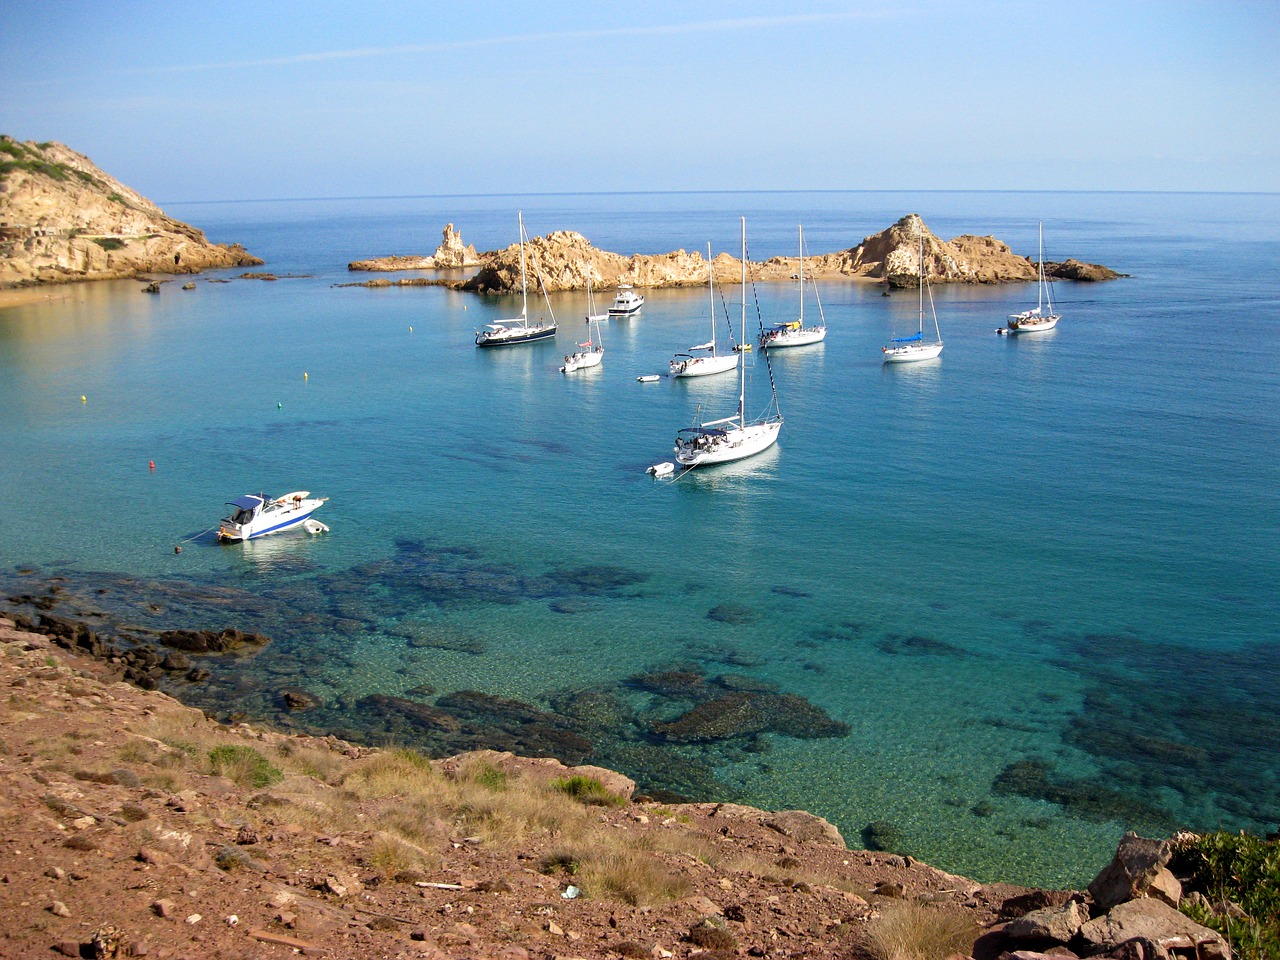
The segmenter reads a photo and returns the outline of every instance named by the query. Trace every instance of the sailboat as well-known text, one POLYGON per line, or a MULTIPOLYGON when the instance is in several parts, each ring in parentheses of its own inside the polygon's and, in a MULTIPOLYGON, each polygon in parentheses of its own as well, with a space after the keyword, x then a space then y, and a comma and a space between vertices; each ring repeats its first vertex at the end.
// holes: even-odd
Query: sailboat
POLYGON ((1043 225, 1041 221, 1039 229, 1038 296, 1037 307, 1017 314, 1011 315, 1007 325, 1009 332, 1018 334, 1042 332, 1055 328, 1060 318, 1059 314, 1054 313, 1050 288, 1045 277, 1043 255, 1043 225))
POLYGON ((711 256, 711 246, 709 242, 707 248, 709 296, 709 313, 711 325, 711 338, 709 342, 689 347, 687 353, 677 355, 668 363, 671 377, 695 377, 731 371, 737 366, 738 356, 735 352, 717 353, 713 266, 711 256))
POLYGON ((487 324, 485 331, 476 330, 475 344, 479 347, 489 347, 518 344, 554 338, 557 332, 557 323, 536 260, 535 267, 551 319, 550 324, 540 320, 535 326, 528 323, 525 245, 528 238, 523 222, 522 211, 518 214, 521 263, 522 310, 519 317, 487 324))
POLYGON ((923 340, 924 318, 923 304, 926 289, 928 288, 924 257, 923 225, 921 226, 920 237, 919 272, 919 319, 917 333, 910 336, 893 338, 890 345, 882 348, 885 363, 896 363, 920 361, 933 359, 939 356, 943 348, 931 291, 929 291, 929 299, 937 340, 933 342, 927 342, 923 340))
POLYGON ((805 327, 804 322, 804 254, 803 227, 799 226, 799 237, 800 265, 799 270, 799 291, 800 295, 799 316, 797 320, 778 323, 770 330, 765 332, 760 339, 760 349, 773 349, 806 345, 821 342, 825 337, 827 332, 821 303, 818 297, 816 284, 812 281, 810 285, 813 289, 820 320, 818 324, 805 327))
MULTIPOLYGON (((690 468, 732 462, 761 453, 776 443, 783 421, 778 407, 776 391, 770 374, 772 412, 749 422, 745 416, 746 351, 739 351, 736 357, 740 376, 738 404, 735 415, 682 428, 678 431, 674 449, 676 462, 681 467, 690 468)), ((746 269, 747 259, 745 217, 742 221, 742 296, 741 343, 745 344, 747 284, 746 269)))
POLYGON ((607 315, 596 314, 590 278, 588 274, 587 281, 587 290, 588 310, 586 318, 588 333, 588 341, 576 344, 580 350, 565 356, 560 372, 567 374, 580 369, 599 366, 603 360, 604 348, 599 326, 600 320, 607 320, 607 315), (593 323, 595 328, 593 333, 592 329, 593 323))

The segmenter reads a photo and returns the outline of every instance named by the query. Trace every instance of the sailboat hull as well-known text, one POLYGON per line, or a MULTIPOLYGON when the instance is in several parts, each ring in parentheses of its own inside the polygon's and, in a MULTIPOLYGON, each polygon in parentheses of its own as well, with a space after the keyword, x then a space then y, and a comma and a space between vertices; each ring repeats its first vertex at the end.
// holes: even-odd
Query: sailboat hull
POLYGON ((761 453, 776 443, 780 432, 781 420, 749 425, 745 427, 736 427, 725 430, 721 436, 703 438, 699 441, 678 442, 674 449, 676 462, 682 467, 687 468, 709 466, 737 461, 761 453))
POLYGON ((761 341, 760 345, 762 349, 770 350, 808 345, 824 341, 826 334, 826 327, 814 327, 779 333, 768 333, 761 341))
POLYGON ((476 337, 476 347, 494 347, 520 344, 555 338, 557 331, 556 324, 547 326, 521 329, 515 328, 494 332, 479 332, 476 337))
POLYGON ((737 355, 719 356, 693 357, 682 360, 672 360, 669 364, 670 376, 678 378, 697 377, 733 371, 737 368, 738 359, 737 355))
POLYGON ((1052 314, 1047 316, 1031 319, 1013 319, 1009 321, 1008 328, 1011 333, 1022 334, 1045 332, 1055 328, 1061 316, 1052 314))
POLYGON ((578 370, 600 366, 603 356, 603 350, 599 350, 567 356, 564 364, 559 371, 563 373, 570 373, 578 370))
POLYGON ((884 363, 901 363, 923 361, 934 359, 939 356, 943 348, 943 343, 908 345, 897 347, 883 347, 884 357, 884 363))

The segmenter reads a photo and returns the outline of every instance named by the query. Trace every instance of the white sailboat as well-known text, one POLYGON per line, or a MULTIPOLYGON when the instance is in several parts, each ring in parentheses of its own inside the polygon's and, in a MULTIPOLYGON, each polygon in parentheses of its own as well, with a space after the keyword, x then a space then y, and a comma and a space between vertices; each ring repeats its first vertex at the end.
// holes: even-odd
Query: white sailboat
MULTIPOLYGON (((741 351, 736 356, 740 377, 737 411, 734 415, 678 430, 674 449, 676 462, 680 467, 690 468, 732 462, 761 453, 776 443, 783 421, 778 408, 776 390, 770 377, 772 396, 769 413, 748 422, 745 412, 746 351, 741 351)), ((746 270, 747 257, 745 223, 742 217, 742 298, 741 343, 745 344, 747 283, 746 270)))
POLYGON ((1041 221, 1039 229, 1038 292, 1038 302, 1037 307, 1017 314, 1011 315, 1007 324, 1008 332, 1020 334, 1042 332, 1054 329, 1061 316, 1054 312, 1050 287, 1045 278, 1043 255, 1043 225, 1041 221))
POLYGON ((820 323, 806 327, 804 323, 804 257, 803 227, 799 227, 799 292, 800 296, 799 315, 797 320, 775 324, 773 328, 762 335, 760 339, 760 349, 774 349, 807 345, 820 342, 825 338, 827 329, 820 299, 817 293, 816 283, 810 281, 819 313, 820 323))
POLYGON ((709 242, 707 248, 709 296, 709 312, 711 327, 711 338, 708 342, 690 347, 686 353, 677 355, 668 363, 671 377, 696 377, 731 371, 738 365, 738 355, 733 351, 717 353, 713 268, 711 257, 711 246, 709 242))
POLYGON ((491 347, 532 342, 554 338, 557 332, 557 323, 540 273, 535 260, 535 268, 551 320, 549 323, 541 320, 535 325, 528 323, 525 244, 528 238, 523 222, 522 211, 518 214, 521 263, 522 310, 519 317, 487 324, 484 331, 476 330, 475 342, 477 347, 491 347))
POLYGON ((588 341, 577 343, 579 350, 565 356, 560 372, 567 374, 581 369, 599 366, 603 360, 604 348, 599 323, 608 317, 596 313, 590 278, 588 274, 587 281, 588 310, 586 318, 588 341))
POLYGON ((917 332, 910 336, 893 338, 890 345, 882 348, 885 363, 915 362, 933 359, 939 356, 943 348, 943 342, 941 337, 931 291, 928 294, 937 339, 933 342, 924 341, 923 336, 924 313, 923 306, 925 293, 928 288, 924 257, 923 225, 920 234, 919 275, 919 319, 917 332))

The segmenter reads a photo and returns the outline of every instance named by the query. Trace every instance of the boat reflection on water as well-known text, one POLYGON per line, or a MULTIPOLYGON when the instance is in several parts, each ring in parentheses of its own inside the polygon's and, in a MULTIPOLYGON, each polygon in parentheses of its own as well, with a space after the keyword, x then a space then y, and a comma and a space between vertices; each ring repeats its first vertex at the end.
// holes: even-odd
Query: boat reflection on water
POLYGON ((315 566, 314 558, 317 550, 328 538, 315 536, 303 529, 299 528, 280 535, 246 541, 238 545, 235 554, 242 558, 241 562, 257 572, 279 572, 298 573, 312 571, 315 566))

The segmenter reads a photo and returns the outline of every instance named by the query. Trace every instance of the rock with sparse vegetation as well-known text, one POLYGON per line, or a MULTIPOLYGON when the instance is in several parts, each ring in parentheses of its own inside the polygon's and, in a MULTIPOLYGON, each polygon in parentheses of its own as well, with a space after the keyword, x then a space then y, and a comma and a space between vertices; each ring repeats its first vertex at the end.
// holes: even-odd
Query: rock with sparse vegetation
POLYGON ((257 265, 263 262, 239 246, 210 243, 202 231, 165 215, 154 203, 100 169, 87 157, 57 142, 24 142, 0 134, 0 288, 58 282, 134 277, 146 273, 197 273, 210 268, 257 265))

